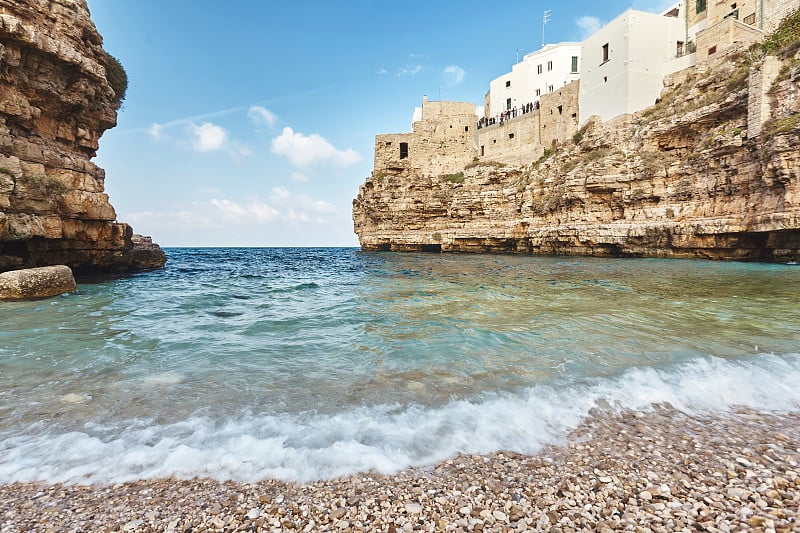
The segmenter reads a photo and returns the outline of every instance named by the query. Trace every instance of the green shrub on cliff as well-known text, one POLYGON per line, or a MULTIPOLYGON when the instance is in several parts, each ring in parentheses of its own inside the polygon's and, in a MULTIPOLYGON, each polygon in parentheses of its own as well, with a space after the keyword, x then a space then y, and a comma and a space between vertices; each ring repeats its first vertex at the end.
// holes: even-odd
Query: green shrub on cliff
POLYGON ((464 180, 464 172, 458 172, 460 173, 446 174, 441 177, 442 180, 447 181, 451 183, 462 183, 464 180))
POLYGON ((128 80, 126 72, 120 61, 110 54, 106 54, 106 63, 105 61, 106 77, 108 82, 115 94, 115 101, 120 104, 125 98, 128 86, 128 80))
POLYGON ((772 34, 768 36, 762 45, 766 53, 773 55, 780 55, 786 58, 792 55, 800 49, 800 8, 783 20, 777 30, 772 34))

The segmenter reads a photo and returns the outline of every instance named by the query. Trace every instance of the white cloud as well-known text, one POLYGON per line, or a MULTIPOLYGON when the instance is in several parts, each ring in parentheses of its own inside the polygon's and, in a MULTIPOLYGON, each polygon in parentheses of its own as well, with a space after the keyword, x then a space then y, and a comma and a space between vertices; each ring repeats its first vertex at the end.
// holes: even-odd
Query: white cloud
POLYGON ((581 38, 584 39, 590 36, 596 32, 602 27, 602 23, 600 19, 596 17, 590 16, 582 16, 575 20, 576 25, 580 28, 581 32, 581 38))
POLYGON ((265 124, 271 128, 275 126, 277 120, 277 116, 263 106, 251 106, 247 113, 248 118, 254 123, 258 125, 265 124))
POLYGON ((399 68, 397 72, 397 77, 413 76, 419 73, 423 69, 422 65, 418 64, 408 65, 399 68))
POLYGON ((291 180, 295 182, 305 182, 309 181, 309 177, 303 173, 298 171, 293 171, 291 174, 291 180))
POLYGON ((335 212, 335 207, 331 203, 321 200, 315 200, 305 194, 300 194, 297 198, 298 205, 306 209, 308 209, 316 213, 331 213, 335 212))
POLYGON ((451 65, 444 68, 443 72, 443 76, 446 82, 450 86, 454 86, 460 84, 463 80, 465 76, 465 69, 455 65, 451 65))
POLYGON ((209 203, 212 207, 216 208, 221 215, 231 221, 242 222, 264 223, 276 219, 279 215, 279 211, 270 205, 256 200, 246 203, 239 203, 226 199, 211 199, 209 203))
POLYGON ((284 186, 277 186, 272 189, 272 195, 269 199, 274 203, 280 203, 286 201, 291 195, 288 189, 284 186))
POLYGON ((377 72, 378 75, 386 75, 387 73, 386 69, 380 67, 377 72))
POLYGON ((163 126, 157 123, 153 123, 147 132, 150 137, 156 140, 160 140, 163 136, 163 126))
POLYGON ((297 167, 309 167, 316 164, 325 163, 340 167, 346 167, 361 161, 361 156, 352 149, 342 150, 337 149, 328 141, 318 134, 304 135, 298 132, 294 132, 291 127, 285 127, 282 131, 281 135, 272 140, 271 147, 272 152, 287 157, 297 167))
POLYGON ((191 123, 190 128, 193 137, 192 144, 193 149, 200 152, 207 152, 219 150, 224 148, 227 142, 228 136, 228 132, 223 128, 210 122, 206 122, 198 126, 191 123))

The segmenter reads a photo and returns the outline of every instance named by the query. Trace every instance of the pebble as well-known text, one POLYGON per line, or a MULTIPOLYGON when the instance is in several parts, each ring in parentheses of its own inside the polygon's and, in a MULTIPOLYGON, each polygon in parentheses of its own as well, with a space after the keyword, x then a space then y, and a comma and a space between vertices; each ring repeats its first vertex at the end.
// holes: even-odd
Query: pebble
POLYGON ((406 511, 410 514, 418 514, 422 513, 423 509, 421 505, 417 503, 407 503, 405 506, 406 511))
POLYGON ((440 464, 387 475, 367 472, 345 478, 301 484, 266 480, 255 483, 222 482, 206 479, 155 479, 105 486, 89 486, 36 483, 0 484, 0 532, 13 533, 32 531, 272 531, 309 533, 319 531, 450 531, 454 532, 561 531, 738 531, 758 529, 779 532, 797 531, 800 515, 800 413, 769 414, 745 409, 715 417, 692 416, 668 408, 590 418, 569 436, 566 447, 551 446, 532 456, 506 452, 483 456, 461 454, 440 464))

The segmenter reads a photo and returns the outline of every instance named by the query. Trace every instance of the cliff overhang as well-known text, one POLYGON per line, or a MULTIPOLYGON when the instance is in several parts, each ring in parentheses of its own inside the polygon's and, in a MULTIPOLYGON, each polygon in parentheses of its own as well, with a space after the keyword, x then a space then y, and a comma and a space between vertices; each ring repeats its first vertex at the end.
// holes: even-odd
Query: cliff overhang
POLYGON ((86 0, 0 0, 0 271, 60 264, 69 265, 78 276, 98 273, 121 274, 163 267, 166 260, 164 253, 148 239, 135 236, 131 227, 116 220, 116 214, 104 190, 105 172, 91 161, 97 152, 100 135, 115 125, 121 95, 115 94, 105 74, 109 57, 102 47, 102 39, 91 20, 86 0))

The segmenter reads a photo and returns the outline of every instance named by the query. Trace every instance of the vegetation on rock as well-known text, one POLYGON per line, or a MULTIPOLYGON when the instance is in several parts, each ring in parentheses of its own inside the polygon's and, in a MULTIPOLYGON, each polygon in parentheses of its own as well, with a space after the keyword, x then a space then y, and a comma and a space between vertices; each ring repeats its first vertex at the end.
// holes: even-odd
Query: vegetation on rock
POLYGON ((126 71, 118 59, 107 53, 105 66, 106 72, 106 78, 115 94, 115 101, 120 104, 125 98, 128 86, 128 79, 126 71))

